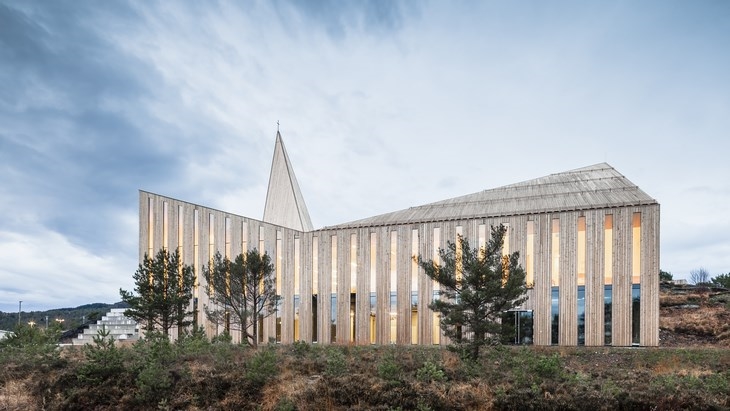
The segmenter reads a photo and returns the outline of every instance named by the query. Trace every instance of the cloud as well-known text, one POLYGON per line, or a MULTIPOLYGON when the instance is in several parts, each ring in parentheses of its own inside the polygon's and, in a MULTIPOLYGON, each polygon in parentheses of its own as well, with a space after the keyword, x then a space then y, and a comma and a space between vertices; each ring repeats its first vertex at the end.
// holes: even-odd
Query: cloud
MULTIPOLYGON (((59 258, 66 267, 52 274, 79 286, 63 293, 69 305, 88 303, 86 290, 94 286, 87 262, 119 265, 102 280, 120 284, 129 281, 137 260, 137 189, 146 190, 256 218, 262 214, 277 119, 315 226, 331 225, 601 162, 607 161, 662 203, 662 268, 676 272, 692 269, 697 261, 713 270, 730 271, 723 232, 729 224, 722 207, 728 200, 725 130, 729 129, 730 91, 727 25, 722 22, 728 6, 719 2, 691 8, 678 1, 661 8, 649 3, 572 4, 516 6, 510 3, 306 2, 279 0, 272 2, 157 3, 11 2, 0 4, 0 208, 3 246, 23 257, 38 253, 37 261, 20 265, 0 260, 5 293, 28 277, 43 278, 59 258)), ((109 302, 117 298, 116 287, 107 287, 109 302)))

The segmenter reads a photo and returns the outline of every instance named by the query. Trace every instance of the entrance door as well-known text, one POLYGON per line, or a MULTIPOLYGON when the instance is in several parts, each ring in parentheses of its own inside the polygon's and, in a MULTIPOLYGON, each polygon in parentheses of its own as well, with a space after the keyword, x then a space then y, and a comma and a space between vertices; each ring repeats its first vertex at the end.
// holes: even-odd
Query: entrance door
POLYGON ((533 343, 533 310, 515 310, 513 311, 509 311, 503 315, 502 322, 502 341, 504 344, 525 345, 529 345, 533 343))

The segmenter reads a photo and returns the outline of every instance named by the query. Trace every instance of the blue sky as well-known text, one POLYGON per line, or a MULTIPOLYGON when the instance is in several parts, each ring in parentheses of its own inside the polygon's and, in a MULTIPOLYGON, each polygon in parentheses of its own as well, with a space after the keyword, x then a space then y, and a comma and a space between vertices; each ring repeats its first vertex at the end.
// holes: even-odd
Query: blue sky
POLYGON ((700 266, 714 275, 730 272, 730 75, 730 1, 398 2, 384 0, 353 2, 330 1, 190 2, 0 1, 0 216, 0 310, 33 310, 119 300, 118 288, 131 289, 138 256, 138 188, 256 218, 262 216, 277 119, 315 227, 330 225, 606 161, 662 204, 661 267, 681 279, 700 266))

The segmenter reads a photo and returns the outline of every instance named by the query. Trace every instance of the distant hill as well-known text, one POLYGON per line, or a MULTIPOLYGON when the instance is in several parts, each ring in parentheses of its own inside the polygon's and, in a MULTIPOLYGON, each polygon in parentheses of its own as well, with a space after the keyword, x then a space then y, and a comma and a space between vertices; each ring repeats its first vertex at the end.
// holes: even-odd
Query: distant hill
MULTIPOLYGON (((50 326, 53 322, 63 320, 63 330, 75 329, 84 324, 94 323, 112 308, 128 308, 127 304, 122 302, 118 302, 113 304, 99 303, 86 304, 73 308, 61 308, 42 311, 21 312, 21 321, 25 323, 32 321, 38 326, 46 327, 46 320, 50 326)), ((0 312, 0 329, 5 330, 13 330, 18 322, 18 312, 0 312)))

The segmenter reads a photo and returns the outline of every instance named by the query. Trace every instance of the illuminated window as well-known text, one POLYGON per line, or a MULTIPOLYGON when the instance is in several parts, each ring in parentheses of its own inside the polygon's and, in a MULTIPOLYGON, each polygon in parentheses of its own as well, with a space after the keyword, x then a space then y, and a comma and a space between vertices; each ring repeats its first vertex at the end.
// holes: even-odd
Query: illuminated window
POLYGON ((198 297, 199 275, 200 271, 199 256, 199 238, 200 234, 199 227, 199 212, 196 208, 193 213, 193 243, 194 247, 193 254, 194 273, 195 277, 194 290, 194 294, 196 298, 198 297))
POLYGON ((455 231, 456 232, 455 247, 456 278, 457 282, 461 280, 463 273, 462 248, 462 245, 460 240, 463 236, 462 231, 462 226, 456 226, 455 231))
POLYGON ((312 341, 317 343, 318 339, 318 291, 319 287, 318 278, 318 237, 313 237, 312 240, 312 308, 312 341))
POLYGON ((525 279, 527 287, 532 288, 534 285, 534 244, 535 238, 534 221, 527 221, 527 233, 526 256, 526 279, 525 279))
MULTIPOLYGON (((282 291, 282 255, 283 251, 282 244, 281 232, 277 230, 276 235, 276 255, 275 266, 276 288, 276 292, 277 296, 281 297, 282 291)), ((276 326, 275 338, 277 342, 281 343, 282 321, 281 298, 279 298, 276 304, 275 316, 276 316, 275 322, 276 326)))
MULTIPOLYGON (((177 245, 178 251, 182 257, 183 254, 183 249, 182 251, 183 243, 184 217, 182 205, 178 205, 178 212, 177 241, 178 239, 177 245)), ((181 257, 180 262, 182 266, 182 259, 181 257)))
POLYGON ((552 220, 552 246, 551 259, 552 263, 551 268, 551 280, 552 286, 559 286, 560 254, 560 222, 557 218, 552 220))
POLYGON ((503 246, 502 251, 503 256, 509 256, 510 254, 510 227, 509 223, 502 223, 506 230, 505 231, 503 246))
POLYGON ((613 269, 613 223, 612 214, 605 215, 604 226, 604 282, 607 286, 612 284, 613 269))
POLYGON ((245 254, 248 250, 248 226, 246 221, 242 221, 241 232, 241 249, 243 254, 245 255, 245 254))
POLYGON ((259 244, 258 251, 262 256, 265 252, 265 229, 262 225, 259 228, 259 244))
POLYGON ((586 259, 586 225, 585 216, 578 217, 577 226, 578 224, 577 243, 577 285, 581 286, 585 285, 586 259))
POLYGON ((482 257, 482 253, 484 253, 486 249, 486 241, 487 243, 486 234, 486 225, 481 223, 478 227, 478 245, 480 252, 480 258, 482 257))
POLYGON ((153 202, 152 198, 148 198, 148 247, 147 254, 149 258, 154 258, 154 215, 153 202))
POLYGON ((377 310, 376 306, 377 300, 376 275, 377 253, 377 234, 373 232, 374 233, 370 233, 370 284, 369 288, 370 302, 370 340, 371 344, 375 344, 376 340, 377 325, 376 316, 377 310))
POLYGON ((230 259, 231 257, 231 221, 229 217, 226 217, 224 223, 224 234, 225 248, 224 253, 225 251, 225 257, 226 257, 230 259))
POLYGON ((641 213, 637 212, 632 215, 632 284, 640 284, 641 262, 641 213))
POLYGON ((501 223, 505 228, 505 233, 503 238, 502 253, 503 278, 502 281, 504 287, 508 279, 509 271, 509 266, 510 244, 510 227, 508 223, 501 223))
POLYGON ((397 337, 397 245, 398 235, 397 231, 391 231, 390 234, 390 343, 395 344, 397 337))
MULTIPOLYGON (((439 345, 440 343, 440 318, 438 313, 432 310, 432 344, 439 345)), ((440 246, 440 227, 435 227, 433 230, 433 261, 438 264, 440 264, 439 250, 440 246)), ((439 283, 435 281, 432 281, 433 289, 433 300, 440 299, 440 294, 439 283)))
POLYGON ((350 311, 350 341, 354 342, 355 338, 356 322, 356 314, 355 316, 356 309, 357 287, 357 234, 352 233, 350 237, 350 311))
POLYGON ((300 334, 300 321, 299 314, 301 298, 300 281, 300 240, 298 237, 294 239, 294 309, 294 341, 298 341, 301 339, 300 334))
MULTIPOLYGON (((208 265, 211 266, 213 261, 213 257, 215 252, 215 216, 211 213, 209 213, 209 222, 208 226, 209 230, 208 237, 208 265)), ((211 294, 215 292, 213 284, 208 284, 211 294)))
POLYGON ((552 316, 551 333, 551 344, 558 344, 559 340, 559 288, 560 252, 560 222, 557 218, 552 220, 551 245, 551 269, 552 297, 551 312, 552 316))
POLYGON ((419 274, 417 258, 418 258, 419 238, 419 232, 416 228, 412 233, 411 240, 412 238, 411 279, 411 344, 418 344, 418 282, 419 274))
POLYGON ((163 224, 163 230, 162 234, 163 238, 162 243, 162 248, 166 250, 168 249, 169 234, 168 207, 168 203, 163 201, 163 214, 162 218, 163 224))
POLYGON ((337 311, 337 236, 333 235, 331 238, 331 314, 331 335, 330 342, 336 342, 337 311))

